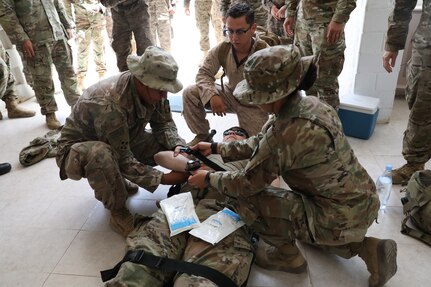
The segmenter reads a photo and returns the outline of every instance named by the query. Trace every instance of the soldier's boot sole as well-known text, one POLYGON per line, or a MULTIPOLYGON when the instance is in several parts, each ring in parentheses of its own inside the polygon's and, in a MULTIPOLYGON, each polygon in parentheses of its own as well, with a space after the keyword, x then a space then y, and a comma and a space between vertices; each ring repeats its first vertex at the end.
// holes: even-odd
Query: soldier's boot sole
POLYGON ((187 142, 187 146, 193 146, 199 143, 199 142, 207 140, 209 136, 209 134, 200 134, 196 135, 194 139, 188 143, 187 142))
POLYGON ((382 287, 396 274, 397 270, 397 264, 396 260, 397 256, 397 246, 395 241, 389 239, 385 240, 381 240, 373 238, 367 238, 364 240, 378 240, 378 243, 370 248, 367 248, 366 254, 359 255, 365 261, 368 270, 371 274, 369 278, 369 287, 382 287))

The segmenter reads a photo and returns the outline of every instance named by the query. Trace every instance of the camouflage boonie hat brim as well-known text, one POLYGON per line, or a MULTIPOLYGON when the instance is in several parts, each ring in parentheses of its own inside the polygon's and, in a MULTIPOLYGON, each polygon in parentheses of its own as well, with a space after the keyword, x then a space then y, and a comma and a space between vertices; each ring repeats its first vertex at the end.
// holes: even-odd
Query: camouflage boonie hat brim
POLYGON ((296 90, 307 72, 309 67, 314 61, 314 56, 301 57, 300 53, 298 48, 292 45, 280 45, 257 51, 246 61, 244 69, 244 80, 238 83, 234 91, 234 95, 241 104, 258 105, 274 102, 287 96, 296 90))
POLYGON ((173 93, 179 92, 183 87, 182 83, 177 79, 178 67, 177 63, 169 53, 158 47, 150 46, 145 51, 142 56, 130 55, 127 58, 127 64, 130 71, 140 82, 149 87, 158 90, 167 91, 173 93))

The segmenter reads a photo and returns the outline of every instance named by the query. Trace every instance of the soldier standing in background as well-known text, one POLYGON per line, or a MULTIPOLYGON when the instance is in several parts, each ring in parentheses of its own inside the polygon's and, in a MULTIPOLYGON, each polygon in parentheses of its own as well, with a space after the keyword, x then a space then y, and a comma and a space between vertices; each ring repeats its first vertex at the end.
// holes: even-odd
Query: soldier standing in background
POLYGON ((254 11, 255 15, 255 21, 257 25, 266 28, 267 27, 268 13, 263 4, 261 0, 221 0, 220 6, 220 10, 222 14, 224 19, 226 18, 226 14, 229 8, 233 5, 237 3, 245 3, 249 5, 254 11))
MULTIPOLYGON (((217 44, 223 42, 223 27, 222 16, 220 12, 219 4, 218 0, 195 0, 195 15, 196 25, 199 31, 200 37, 200 49, 203 53, 204 58, 210 49, 209 30, 209 25, 210 20, 214 28, 217 44)), ((188 17, 190 14, 190 0, 184 0, 184 5, 185 13, 188 17)))
POLYGON ((66 13, 63 4, 62 0, 44 1, 18 0, 4 0, 0 2, 0 23, 11 40, 11 41, 24 56, 34 81, 33 87, 38 102, 41 108, 41 113, 46 116, 46 123, 49 129, 55 129, 61 126, 60 122, 56 118, 55 113, 58 109, 54 95, 54 85, 51 68, 53 62, 58 73, 64 95, 69 106, 73 106, 79 97, 77 87, 76 76, 73 67, 72 54, 67 39, 73 37, 73 30, 72 23, 66 13))
POLYGON ((283 39, 283 44, 293 44, 293 37, 287 37, 286 33, 284 30, 284 25, 286 5, 284 0, 263 0, 264 6, 268 12, 268 17, 266 29, 271 32, 277 35, 283 39))
POLYGON ((356 6, 355 0, 333 0, 325 1, 303 0, 286 0, 286 18, 284 23, 284 27, 287 34, 291 36, 295 33, 295 43, 300 48, 302 56, 313 55, 318 56, 318 75, 313 87, 306 94, 316 96, 325 101, 337 110, 340 104, 339 97, 339 90, 338 77, 343 68, 345 44, 344 28, 351 12, 356 6))
POLYGON ((150 26, 152 34, 154 40, 158 39, 160 47, 167 51, 171 51, 171 37, 172 39, 171 30, 171 16, 176 12, 171 5, 170 0, 149 0, 149 4, 150 26))
POLYGON ((132 53, 132 47, 131 42, 133 33, 137 48, 137 55, 142 55, 147 47, 153 45, 155 43, 150 30, 150 17, 148 11, 148 6, 145 0, 101 0, 101 3, 107 8, 111 8, 112 20, 113 20, 112 41, 112 46, 117 58, 117 66, 120 72, 128 70, 127 63, 127 56, 132 53))
POLYGON ((96 71, 99 76, 99 80, 105 76, 106 71, 104 39, 104 32, 106 25, 104 13, 105 8, 101 5, 100 0, 71 0, 74 6, 76 22, 78 65, 78 71, 77 76, 78 86, 81 91, 84 89, 85 78, 87 73, 90 48, 92 42, 94 60, 96 67, 96 71))
MULTIPOLYGON (((34 111, 30 111, 19 107, 18 104, 18 97, 16 96, 14 86, 15 80, 12 74, 10 73, 8 65, 4 62, 5 54, 3 48, 0 43, 0 99, 4 101, 6 105, 9 119, 16 118, 34 117, 35 113, 34 111)), ((0 113, 0 120, 4 119, 0 111, 0 113)))
MULTIPOLYGON (((423 0, 421 18, 412 40, 413 44, 412 55, 407 67, 407 75, 406 98, 410 111, 408 125, 403 137, 403 149, 402 153, 407 163, 401 167, 392 171, 392 175, 393 183, 405 185, 415 171, 423 170, 426 162, 431 158, 431 115, 430 111, 431 107, 431 46, 431 0, 423 0)), ((387 36, 383 58, 383 66, 390 73, 395 64, 398 53, 398 51, 404 49, 407 36, 409 23, 411 19, 413 10, 417 4, 417 0, 412 1, 408 0, 396 0, 394 9, 388 20, 388 27, 387 36)))

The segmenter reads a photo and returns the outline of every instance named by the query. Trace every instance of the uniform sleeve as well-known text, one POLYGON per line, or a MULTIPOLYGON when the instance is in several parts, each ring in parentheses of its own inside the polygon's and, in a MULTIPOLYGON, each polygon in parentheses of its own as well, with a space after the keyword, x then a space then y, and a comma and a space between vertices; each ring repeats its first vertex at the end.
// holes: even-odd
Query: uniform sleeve
POLYGON ((263 134, 259 134, 242 141, 225 142, 221 144, 220 153, 224 161, 230 162, 239 160, 248 159, 252 156, 253 152, 258 145, 261 138, 263 134))
POLYGON ((393 52, 404 49, 405 44, 408 32, 409 23, 412 17, 412 12, 415 7, 417 3, 417 0, 396 0, 394 8, 388 19, 388 28, 386 37, 385 50, 393 52))
POLYGON ((101 4, 107 8, 111 8, 117 6, 117 5, 122 3, 128 0, 100 0, 101 4))
POLYGON ((285 14, 286 18, 289 17, 293 16, 294 17, 296 16, 296 12, 299 1, 300 0, 286 0, 286 10, 285 14))
POLYGON ((159 102, 153 115, 150 121, 150 125, 153 133, 159 143, 167 149, 170 150, 179 145, 185 146, 186 142, 178 135, 178 131, 174 121, 173 121, 168 100, 163 100, 159 102))
POLYGON ((64 0, 55 0, 54 2, 57 12, 59 16, 60 21, 64 27, 66 29, 70 29, 75 26, 74 25, 74 24, 66 11, 63 1, 64 0))
POLYGON ((356 5, 356 0, 339 0, 336 5, 335 10, 335 12, 332 18, 332 21, 339 23, 346 23, 348 20, 352 11, 355 9, 356 5))
POLYGON ((129 132, 126 115, 114 105, 103 108, 101 112, 94 118, 94 126, 99 138, 111 146, 118 156, 118 160, 121 173, 129 180, 135 183, 151 192, 155 190, 158 186, 160 184, 163 173, 160 171, 150 166, 140 163, 134 156, 130 148, 129 141, 129 132))
POLYGON ((205 58, 203 65, 199 69, 196 78, 196 84, 199 88, 201 100, 204 105, 208 103, 213 96, 218 94, 215 83, 216 80, 215 77, 221 66, 218 58, 218 54, 220 46, 220 44, 214 48, 210 50, 208 54, 205 58))
POLYGON ((210 174, 210 185, 223 194, 235 198, 251 196, 259 192, 269 185, 280 173, 280 167, 277 161, 274 161, 277 155, 277 149, 278 145, 275 138, 272 133, 267 133, 259 142, 245 169, 234 172, 218 172, 210 174))
POLYGON ((16 14, 15 9, 15 5, 13 0, 2 0, 0 3, 0 24, 3 28, 13 44, 15 44, 20 50, 22 44, 25 40, 29 40, 28 36, 24 30, 16 14))
POLYGON ((271 13, 272 6, 274 5, 272 1, 270 0, 262 0, 263 7, 269 12, 267 13, 271 13))

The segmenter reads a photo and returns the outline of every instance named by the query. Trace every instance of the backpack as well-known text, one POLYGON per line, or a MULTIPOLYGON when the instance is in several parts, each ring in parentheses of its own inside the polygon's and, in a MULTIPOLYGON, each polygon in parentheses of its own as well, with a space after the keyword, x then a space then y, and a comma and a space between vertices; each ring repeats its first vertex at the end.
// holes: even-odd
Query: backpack
POLYGON ((401 232, 406 235, 408 235, 422 241, 431 246, 431 170, 422 170, 414 173, 409 181, 405 190, 406 192, 405 196, 401 200, 405 217, 402 222, 401 232), (410 228, 406 223, 410 218, 412 222, 417 229, 410 228))

